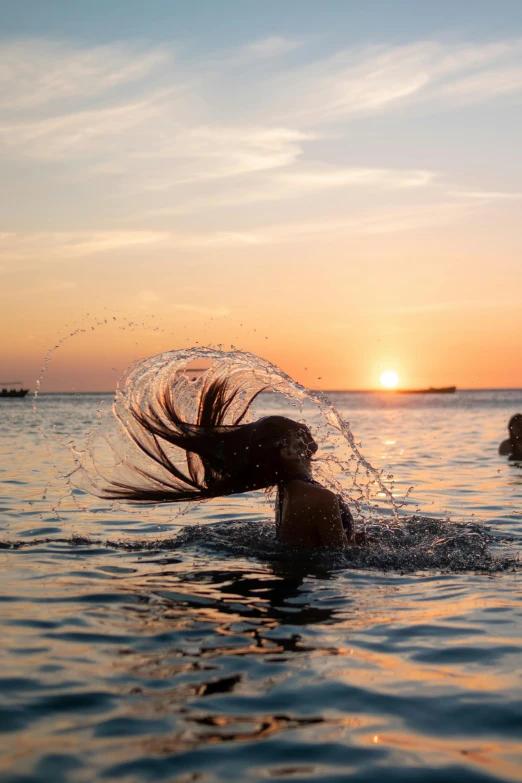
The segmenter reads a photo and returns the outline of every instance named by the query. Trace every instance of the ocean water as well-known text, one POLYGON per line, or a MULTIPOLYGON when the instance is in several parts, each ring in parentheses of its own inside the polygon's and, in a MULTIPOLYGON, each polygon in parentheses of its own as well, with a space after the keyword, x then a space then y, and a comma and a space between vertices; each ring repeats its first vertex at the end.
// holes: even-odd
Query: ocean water
MULTIPOLYGON (((0 633, 0 781, 13 783, 114 781, 210 781, 509 781, 522 780, 522 582, 519 560, 522 550, 522 466, 497 454, 510 415, 522 409, 522 391, 476 391, 441 397, 332 393, 330 399, 348 422, 366 458, 379 470, 401 506, 397 523, 378 486, 364 520, 376 542, 367 552, 308 555, 286 551, 273 540, 272 501, 260 493, 201 504, 180 517, 173 508, 112 510, 100 501, 89 506, 80 491, 68 495, 63 447, 41 434, 54 431, 77 444, 98 420, 100 397, 95 395, 41 395, 36 426, 31 400, 0 400, 0 633)), ((257 413, 279 412, 285 406, 273 395, 260 397, 257 413)), ((301 414, 319 427, 318 413, 305 407, 301 414)), ((323 447, 337 453, 343 444, 323 447)))

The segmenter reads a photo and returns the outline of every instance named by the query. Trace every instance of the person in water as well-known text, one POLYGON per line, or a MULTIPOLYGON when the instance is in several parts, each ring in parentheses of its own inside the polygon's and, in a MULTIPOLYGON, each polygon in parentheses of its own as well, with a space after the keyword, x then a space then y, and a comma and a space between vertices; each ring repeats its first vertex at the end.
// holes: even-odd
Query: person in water
POLYGON ((352 515, 344 500, 314 480, 311 471, 312 458, 318 447, 307 426, 284 416, 268 416, 250 423, 242 423, 253 401, 264 388, 244 399, 245 387, 226 378, 218 378, 207 382, 202 390, 195 424, 182 420, 176 410, 175 387, 166 386, 146 408, 131 404, 131 439, 151 461, 150 467, 127 463, 131 478, 109 480, 100 494, 103 498, 142 503, 164 503, 201 500, 273 487, 277 488, 276 513, 277 538, 283 543, 307 549, 323 546, 343 548, 356 542, 352 515), (182 471, 167 452, 170 443, 185 452, 186 467, 182 471))
POLYGON ((522 414, 518 413, 512 416, 508 424, 509 438, 503 441, 499 447, 499 454, 504 455, 508 455, 511 460, 522 460, 522 414))

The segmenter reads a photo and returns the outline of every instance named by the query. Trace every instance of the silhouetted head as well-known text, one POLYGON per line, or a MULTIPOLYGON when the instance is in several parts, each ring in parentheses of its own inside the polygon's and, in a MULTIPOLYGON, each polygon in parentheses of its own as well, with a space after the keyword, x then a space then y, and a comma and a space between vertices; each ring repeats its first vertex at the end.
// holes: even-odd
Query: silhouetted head
POLYGON ((249 466, 253 474, 261 472, 268 485, 276 483, 287 473, 295 469, 296 464, 307 465, 318 448, 308 427, 304 424, 282 416, 270 416, 261 419, 250 425, 245 425, 245 429, 251 427, 252 431, 248 435, 249 466))
POLYGON ((522 445, 522 414, 518 413, 512 416, 508 424, 508 428, 511 440, 520 442, 522 445))
POLYGON ((508 424, 508 428, 510 437, 511 454, 511 458, 518 460, 522 459, 522 414, 518 413, 512 416, 508 424))
POLYGON ((206 432, 204 442, 192 445, 205 467, 205 483, 212 492, 216 491, 220 494, 231 494, 274 486, 290 473, 306 469, 318 447, 306 425, 282 416, 268 416, 251 423, 237 426, 222 426, 206 432))

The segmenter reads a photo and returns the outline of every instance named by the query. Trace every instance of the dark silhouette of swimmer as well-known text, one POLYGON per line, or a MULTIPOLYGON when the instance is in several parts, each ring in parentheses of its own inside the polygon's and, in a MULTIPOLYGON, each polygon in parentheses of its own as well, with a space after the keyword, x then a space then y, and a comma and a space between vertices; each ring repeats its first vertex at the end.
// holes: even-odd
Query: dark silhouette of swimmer
POLYGON ((508 424, 509 438, 503 441, 499 447, 499 454, 503 455, 507 455, 510 460, 522 460, 522 414, 518 413, 512 416, 508 424))
POLYGON ((182 419, 178 413, 178 386, 166 384, 150 402, 130 406, 130 437, 150 464, 125 462, 126 476, 108 480, 100 492, 99 497, 142 503, 168 503, 203 500, 273 487, 278 489, 276 520, 277 537, 283 543, 307 549, 323 546, 339 548, 366 543, 364 531, 357 535, 351 513, 343 498, 318 483, 312 476, 312 458, 318 448, 307 425, 282 416, 268 416, 245 424, 244 420, 252 403, 262 389, 253 392, 241 379, 227 377, 226 367, 221 376, 211 375, 203 386, 196 421, 192 423, 182 419), (172 445, 185 452, 186 470, 182 469, 169 452, 172 445))

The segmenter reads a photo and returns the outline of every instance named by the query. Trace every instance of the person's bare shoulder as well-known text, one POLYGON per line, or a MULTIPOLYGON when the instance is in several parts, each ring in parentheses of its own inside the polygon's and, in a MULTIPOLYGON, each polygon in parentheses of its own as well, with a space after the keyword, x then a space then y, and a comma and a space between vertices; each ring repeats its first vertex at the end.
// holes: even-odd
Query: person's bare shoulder
POLYGON ((512 449, 512 444, 510 439, 506 439, 499 445, 499 449, 498 450, 500 455, 508 455, 511 453, 512 449))
POLYGON ((297 496, 298 501, 310 504, 319 507, 338 508, 338 500, 336 495, 330 490, 317 484, 306 484, 300 481, 299 491, 295 493, 297 496))
POLYGON ((307 485, 299 494, 299 499, 294 506, 294 511, 303 515, 315 529, 322 545, 331 547, 344 548, 348 543, 342 524, 339 503, 337 495, 328 489, 317 485, 307 485))
POLYGON ((336 495, 330 490, 320 485, 316 484, 310 484, 302 482, 299 482, 300 493, 319 498, 336 497, 336 495))

